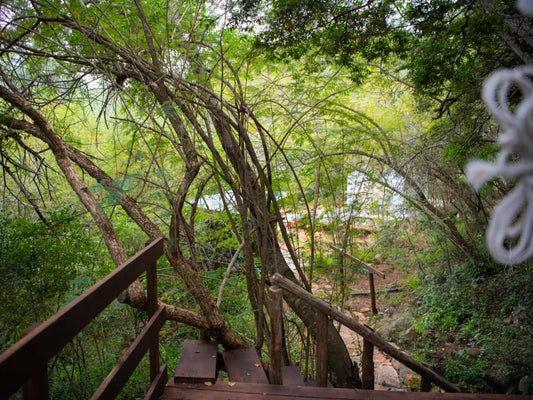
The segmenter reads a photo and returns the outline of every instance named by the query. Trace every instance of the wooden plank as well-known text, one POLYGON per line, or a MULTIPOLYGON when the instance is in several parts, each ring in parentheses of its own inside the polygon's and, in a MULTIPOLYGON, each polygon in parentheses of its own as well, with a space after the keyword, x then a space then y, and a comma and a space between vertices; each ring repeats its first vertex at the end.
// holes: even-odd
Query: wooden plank
POLYGON ((216 343, 197 340, 184 340, 183 346, 174 376, 174 383, 200 383, 209 382, 214 383, 217 378, 217 347, 216 343))
POLYGON ((431 381, 425 377, 421 377, 420 390, 422 392, 429 392, 431 388, 431 381))
POLYGON ((374 345, 366 339, 363 339, 363 351, 361 359, 362 379, 362 389, 374 390, 375 381, 374 370, 374 360, 373 362, 374 345))
POLYGON ((328 375, 328 326, 328 321, 329 323, 328 315, 322 312, 316 310, 316 339, 317 343, 316 366, 316 386, 323 387, 327 387, 328 375))
POLYGON ((283 385, 290 386, 304 386, 305 383, 301 375, 300 370, 298 366, 293 365, 291 366, 282 366, 281 370, 282 374, 283 385))
POLYGON ((373 273, 379 276, 384 279, 385 279, 385 274, 371 265, 363 261, 358 259, 343 251, 335 246, 330 244, 329 247, 334 250, 341 253, 353 261, 364 267, 369 273, 373 273))
POLYGON ((283 347, 282 316, 282 289, 279 287, 274 285, 269 288, 271 304, 270 323, 271 327, 270 366, 270 370, 269 375, 271 383, 280 385, 283 383, 282 378, 283 347))
POLYGON ((431 400, 435 399, 448 400, 530 400, 530 396, 512 395, 482 394, 448 393, 436 393, 377 391, 350 389, 327 388, 300 386, 293 386, 258 384, 254 384, 242 382, 219 382, 210 386, 199 384, 172 384, 167 386, 160 400, 206 400, 225 400, 229 399, 236 400, 264 399, 277 400, 302 400, 317 399, 327 400, 331 399, 348 400, 431 400))
POLYGON ((141 274, 145 269, 162 255, 164 239, 160 238, 153 242, 70 303, 26 336, 0 355, 0 398, 7 397, 19 388, 28 378, 34 374, 56 354, 141 274))
POLYGON ((330 304, 308 292, 300 286, 288 280, 278 273, 275 273, 271 280, 275 283, 302 299, 316 309, 327 314, 331 317, 340 322, 370 342, 384 352, 419 374, 428 378, 439 387, 449 392, 460 392, 460 389, 429 368, 421 364, 405 353, 386 341, 370 329, 352 318, 333 308, 330 304))
MULTIPOLYGON (((49 390, 47 369, 47 365, 43 364, 41 369, 31 376, 29 378, 24 384, 22 394, 24 400, 49 400, 49 390)), ((22 332, 22 337, 26 336, 29 334, 41 324, 38 323, 32 323, 22 332)))
POLYGON ((262 367, 261 362, 255 350, 250 348, 246 349, 240 349, 227 351, 223 353, 224 362, 230 381, 254 383, 263 383, 268 384, 269 382, 267 377, 262 367))
POLYGON ((376 294, 374 280, 374 275, 373 273, 369 273, 369 285, 371 296, 371 307, 372 313, 373 315, 377 315, 378 311, 377 312, 376 298, 376 294))
MULTIPOLYGON (((146 270, 146 279, 147 301, 147 308, 149 319, 157 312, 158 306, 157 277, 157 263, 155 259, 150 266, 148 266, 146 270)), ((154 339, 149 347, 150 367, 150 379, 152 383, 155 380, 160 371, 159 348, 159 337, 154 335, 154 339)))
POLYGON ((145 396, 144 400, 155 400, 159 399, 163 392, 166 384, 168 380, 168 372, 167 365, 165 364, 161 366, 161 367, 157 375, 153 381, 148 391, 145 396))
POLYGON ((154 337, 157 337, 161 328, 166 320, 165 307, 161 306, 134 341, 128 349, 126 353, 111 371, 91 398, 91 400, 102 399, 115 399, 147 351, 154 337))

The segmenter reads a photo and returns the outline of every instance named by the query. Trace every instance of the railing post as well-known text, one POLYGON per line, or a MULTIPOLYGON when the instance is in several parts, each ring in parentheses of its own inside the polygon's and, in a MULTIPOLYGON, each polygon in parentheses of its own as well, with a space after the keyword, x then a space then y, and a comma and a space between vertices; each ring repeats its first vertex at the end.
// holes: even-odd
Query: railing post
POLYGON ((420 391, 421 392, 429 392, 431 389, 431 380, 425 376, 421 376, 420 391))
POLYGON ((374 274, 371 272, 369 272, 369 284, 371 299, 371 308, 373 315, 377 315, 378 311, 377 312, 376 298, 376 294, 374 280, 374 274))
MULTIPOLYGON (((149 319, 153 316, 158 309, 157 277, 157 259, 146 269, 147 289, 147 308, 149 319)), ((159 352, 159 341, 157 335, 149 346, 150 370, 150 378, 152 383, 157 378, 160 369, 159 352)))
POLYGON ((433 383, 445 390, 451 392, 461 392, 460 388, 454 385, 428 367, 421 364, 415 360, 409 355, 386 341, 374 332, 359 322, 334 308, 330 304, 308 292, 300 286, 284 277, 280 273, 276 273, 272 276, 271 281, 286 290, 292 293, 310 305, 316 310, 325 313, 373 343, 378 348, 414 371, 428 378, 433 383))
POLYGON ((270 287, 269 292, 270 292, 271 308, 270 322, 271 326, 271 338, 270 371, 269 375, 271 384, 279 385, 283 384, 281 371, 282 363, 283 334, 282 331, 282 290, 279 286, 275 285, 270 287))
POLYGON ((321 387, 327 387, 328 365, 327 355, 328 351, 327 339, 328 337, 328 315, 317 310, 316 313, 316 335, 317 345, 316 368, 316 386, 321 387))
POLYGON ((362 378, 362 389, 374 390, 374 383, 375 379, 374 374, 374 360, 373 362, 374 345, 368 340, 365 337, 363 340, 363 351, 361 360, 362 378))
MULTIPOLYGON (((49 400, 49 391, 47 371, 47 365, 46 363, 37 371, 24 383, 23 388, 23 400, 49 400)), ((26 328, 22 333, 22 337, 26 336, 40 325, 40 323, 33 323, 26 328)))

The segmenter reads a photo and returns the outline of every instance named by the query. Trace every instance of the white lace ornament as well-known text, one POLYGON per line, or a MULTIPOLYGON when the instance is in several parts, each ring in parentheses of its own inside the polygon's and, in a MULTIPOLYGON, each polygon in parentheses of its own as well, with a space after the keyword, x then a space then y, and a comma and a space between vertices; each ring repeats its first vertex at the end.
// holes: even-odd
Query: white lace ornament
POLYGON ((516 69, 495 71, 486 81, 483 90, 483 98, 489 110, 504 130, 497 140, 502 148, 495 163, 478 160, 469 162, 465 171, 466 176, 476 190, 480 189, 484 183, 496 176, 502 176, 517 182, 514 188, 494 209, 486 234, 486 243, 489 253, 499 262, 510 265, 522 263, 533 256, 533 80, 533 66, 524 66, 516 69), (511 108, 508 101, 510 92, 520 90, 522 99, 516 107, 511 108))

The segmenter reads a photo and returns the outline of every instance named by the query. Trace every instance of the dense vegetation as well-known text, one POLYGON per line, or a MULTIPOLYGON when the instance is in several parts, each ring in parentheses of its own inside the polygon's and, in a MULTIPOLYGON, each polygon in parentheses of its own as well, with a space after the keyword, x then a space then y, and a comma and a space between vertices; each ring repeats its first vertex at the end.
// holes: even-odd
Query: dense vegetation
MULTIPOLYGON (((0 3, 0 165, 2 169, 2 207, 0 215, 0 343, 3 350, 13 343, 29 323, 46 318, 154 238, 167 237, 166 256, 160 263, 160 300, 166 304, 169 320, 162 333, 163 356, 172 366, 182 338, 198 336, 199 329, 226 347, 252 346, 268 355, 268 277, 276 271, 308 288, 322 276, 333 277, 337 285, 329 300, 342 306, 350 289, 352 265, 328 248, 330 243, 363 260, 386 259, 409 276, 409 290, 392 301, 404 303, 417 340, 400 335, 393 338, 465 390, 498 392, 531 390, 533 350, 533 288, 531 263, 503 267, 492 260, 483 247, 483 236, 492 208, 515 184, 498 178, 476 193, 464 179, 464 166, 471 157, 494 158, 499 127, 489 117, 480 99, 481 83, 495 69, 531 62, 533 21, 519 14, 511 1, 289 1, 234 0, 220 3, 191 0, 181 2, 45 1, 16 0, 0 3)), ((141 281, 129 288, 125 305, 117 303, 51 363, 52 393, 56 398, 85 398, 144 324, 145 297, 141 281)), ((312 354, 314 313, 285 293, 292 314, 287 315, 287 343, 294 363, 312 354)), ((358 378, 341 337, 331 324, 329 334, 331 382, 339 386, 357 386, 358 378)), ((123 398, 142 396, 145 368, 134 377, 123 398)), ((521 99, 518 91, 510 101, 521 99)))

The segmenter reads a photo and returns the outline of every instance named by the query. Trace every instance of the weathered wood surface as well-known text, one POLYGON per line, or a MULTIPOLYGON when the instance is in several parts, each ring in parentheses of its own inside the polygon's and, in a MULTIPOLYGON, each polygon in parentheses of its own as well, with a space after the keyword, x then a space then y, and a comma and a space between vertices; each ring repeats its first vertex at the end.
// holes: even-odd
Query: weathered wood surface
POLYGON ((183 346, 178 364, 174 376, 174 383, 200 383, 209 382, 214 383, 217 378, 217 346, 214 342, 210 342, 195 340, 184 340, 183 346))
POLYGON ((376 293, 374 281, 374 276, 373 272, 368 274, 369 280, 369 285, 371 296, 371 306, 372 314, 376 316, 378 312, 376 302, 376 293))
POLYGON ((482 394, 446 393, 395 392, 312 387, 304 386, 293 386, 245 383, 241 382, 225 382, 219 381, 209 386, 202 384, 168 384, 160 400, 225 400, 229 399, 236 400, 263 399, 276 400, 321 399, 326 400, 330 399, 351 400, 428 400, 432 399, 453 400, 528 400, 529 396, 482 394))
MULTIPOLYGON (((44 364, 41 369, 34 374, 27 380, 23 386, 23 399, 28 400, 41 400, 49 398, 48 369, 46 364, 44 364)), ((39 323, 33 323, 25 329, 22 334, 22 337, 26 336, 29 334, 41 324, 39 323)))
POLYGON ((327 338, 328 323, 329 319, 327 314, 317 311, 316 314, 316 339, 317 343, 316 366, 316 386, 323 387, 327 387, 328 375, 328 347, 327 338))
POLYGON ((166 364, 163 364, 160 369, 157 375, 153 380, 151 385, 148 391, 145 396, 144 400, 158 400, 163 392, 168 380, 168 369, 166 364))
MULTIPOLYGON (((159 305, 158 304, 157 264, 157 260, 153 260, 150 266, 146 270, 147 305, 148 317, 151 318, 158 312, 159 305)), ((149 346, 150 372, 150 379, 152 383, 157 378, 160 371, 159 337, 159 335, 153 335, 153 338, 149 346)))
POLYGON ((270 369, 269 371, 270 383, 279 385, 283 384, 282 375, 283 352, 282 311, 282 289, 276 286, 271 286, 269 292, 271 304, 270 323, 271 335, 270 358, 270 369))
POLYGON ((366 339, 363 339, 363 351, 361 359, 362 381, 362 389, 374 390, 375 380, 374 371, 375 373, 373 357, 374 349, 374 345, 366 339))
POLYGON ((277 272, 272 278, 272 282, 289 291, 308 303, 313 307, 340 322, 370 342, 384 352, 397 360, 422 376, 427 378, 443 389, 449 392, 459 392, 460 389, 432 370, 416 361, 412 357, 386 341, 370 329, 359 322, 339 311, 323 300, 313 295, 298 285, 288 280, 277 272))
POLYGON ((224 364, 230 380, 236 382, 261 383, 268 384, 269 382, 256 351, 253 349, 247 348, 249 349, 240 349, 227 351, 223 353, 224 364))

